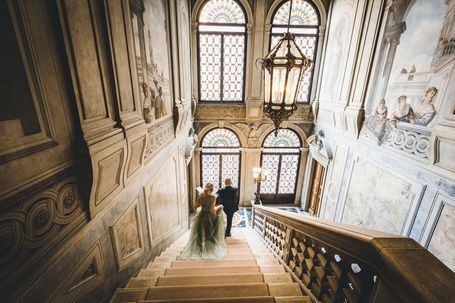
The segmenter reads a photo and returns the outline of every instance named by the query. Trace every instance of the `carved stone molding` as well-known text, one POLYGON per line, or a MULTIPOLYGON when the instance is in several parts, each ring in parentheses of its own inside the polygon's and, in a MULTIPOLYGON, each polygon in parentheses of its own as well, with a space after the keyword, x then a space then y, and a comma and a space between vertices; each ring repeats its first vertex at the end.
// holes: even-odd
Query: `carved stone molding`
POLYGON ((313 135, 308 138, 308 143, 310 152, 313 158, 321 164, 326 167, 331 159, 333 158, 333 153, 329 142, 325 139, 323 131, 319 131, 318 134, 313 135))
POLYGON ((198 120, 241 120, 245 119, 246 113, 246 109, 245 105, 236 105, 204 104, 198 103, 196 108, 195 119, 198 120))
POLYGON ((294 113, 290 118, 291 121, 295 120, 299 120, 299 122, 305 122, 312 123, 314 118, 313 115, 311 107, 309 105, 307 106, 298 106, 296 111, 294 113))
POLYGON ((264 131, 265 131, 273 125, 269 123, 236 123, 235 126, 237 126, 243 133, 247 139, 248 147, 256 147, 258 143, 258 139, 263 135, 264 131))
POLYGON ((76 227, 81 225, 85 220, 85 216, 77 182, 75 178, 70 177, 52 185, 45 190, 20 204, 15 208, 0 215, 0 265, 2 269, 0 275, 0 289, 4 290, 6 286, 15 281, 23 272, 30 271, 30 266, 36 266, 37 260, 65 238, 75 231, 76 227))
POLYGON ((123 269, 134 260, 144 254, 144 241, 138 203, 139 198, 137 196, 128 208, 110 228, 112 241, 114 248, 117 270, 120 271, 123 269))
POLYGON ((98 241, 87 255, 75 266, 74 270, 63 283, 63 284, 58 290, 56 295, 52 298, 50 302, 74 302, 84 295, 102 285, 106 278, 106 274, 100 244, 98 241))
POLYGON ((427 160, 429 155, 431 129, 425 128, 424 127, 408 126, 400 125, 395 129, 390 130, 386 136, 382 145, 389 148, 400 151, 412 156, 417 159, 422 159, 427 160))
POLYGON ((174 139, 174 128, 172 119, 169 119, 158 125, 154 125, 148 128, 148 140, 146 149, 145 153, 145 157, 148 158, 154 154, 155 154, 168 143, 174 139))

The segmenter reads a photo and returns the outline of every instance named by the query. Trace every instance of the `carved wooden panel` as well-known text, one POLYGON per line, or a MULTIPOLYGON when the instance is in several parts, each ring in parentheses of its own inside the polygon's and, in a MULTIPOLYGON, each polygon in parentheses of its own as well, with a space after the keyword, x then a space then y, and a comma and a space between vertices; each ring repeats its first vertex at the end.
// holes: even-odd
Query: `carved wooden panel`
POLYGON ((116 263, 119 272, 135 259, 144 254, 144 242, 142 230, 141 219, 139 212, 138 201, 138 196, 136 198, 110 229, 111 233, 111 236, 114 248, 116 263))
POLYGON ((61 287, 58 289, 57 294, 52 298, 50 302, 75 302, 84 295, 102 285, 106 279, 106 275, 100 243, 98 241, 87 255, 75 266, 74 270, 63 283, 61 287))

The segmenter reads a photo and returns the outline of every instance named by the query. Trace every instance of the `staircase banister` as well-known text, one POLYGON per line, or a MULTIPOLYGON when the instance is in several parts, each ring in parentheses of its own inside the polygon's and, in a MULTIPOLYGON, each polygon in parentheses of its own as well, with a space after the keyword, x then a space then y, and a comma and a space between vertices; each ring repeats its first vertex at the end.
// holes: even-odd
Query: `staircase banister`
POLYGON ((380 279, 389 286, 389 290, 399 297, 400 302, 438 302, 443 303, 455 301, 455 273, 414 240, 410 238, 391 234, 318 218, 293 213, 266 206, 254 205, 254 215, 261 214, 266 217, 276 220, 309 237, 345 253, 360 261, 369 265, 376 269, 380 279))

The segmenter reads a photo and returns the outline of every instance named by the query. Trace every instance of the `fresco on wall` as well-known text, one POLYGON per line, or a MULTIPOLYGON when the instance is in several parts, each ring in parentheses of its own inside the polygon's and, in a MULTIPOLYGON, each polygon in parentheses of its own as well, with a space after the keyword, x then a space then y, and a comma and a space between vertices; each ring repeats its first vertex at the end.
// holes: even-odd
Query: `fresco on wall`
POLYGON ((442 100, 440 96, 444 94, 441 90, 446 84, 446 78, 438 75, 441 68, 434 63, 439 55, 441 31, 447 11, 447 5, 441 0, 418 0, 414 1, 397 0, 391 6, 385 18, 386 24, 381 45, 377 55, 378 60, 372 78, 373 87, 370 87, 370 99, 367 106, 367 117, 362 131, 363 135, 376 140, 379 145, 385 143, 394 146, 423 158, 427 158, 428 147, 427 142, 435 123, 442 100), (418 137, 411 146, 402 146, 413 136, 418 137))
POLYGON ((327 51, 325 67, 326 66, 324 73, 327 75, 323 77, 327 80, 322 82, 322 87, 321 92, 322 98, 326 98, 332 101, 336 98, 342 83, 342 71, 344 70, 343 66, 346 62, 348 51, 351 26, 351 15, 353 12, 354 5, 352 0, 345 0, 341 1, 335 1, 331 23, 332 25, 329 34, 329 39, 327 51))
POLYGON ((366 160, 359 158, 354 164, 347 192, 347 195, 341 222, 361 226, 390 233, 399 234, 403 232, 408 213, 411 208, 413 203, 422 190, 421 186, 415 186, 410 182, 399 177, 366 160))
POLYGON ((170 58, 169 27, 166 1, 162 0, 140 0, 138 1, 130 1, 135 50, 139 82, 141 87, 144 119, 146 123, 152 123, 166 117, 169 117, 172 113, 171 89, 170 84, 170 58))
POLYGON ((444 206, 439 217, 438 223, 436 225, 432 236, 428 246, 428 250, 452 270, 455 271, 455 233, 453 232, 453 228, 455 220, 455 207, 449 204, 444 204, 444 206))

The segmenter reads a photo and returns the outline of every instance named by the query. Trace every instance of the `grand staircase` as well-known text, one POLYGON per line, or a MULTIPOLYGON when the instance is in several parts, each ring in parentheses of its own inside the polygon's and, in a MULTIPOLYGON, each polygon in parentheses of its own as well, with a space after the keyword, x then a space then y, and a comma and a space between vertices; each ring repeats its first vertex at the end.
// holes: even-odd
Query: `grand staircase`
POLYGON ((294 282, 289 274, 251 229, 234 229, 232 237, 226 239, 228 250, 227 256, 223 259, 215 260, 180 260, 179 256, 187 241, 188 233, 177 240, 137 274, 128 281, 124 288, 118 288, 111 299, 110 303, 127 302, 209 302, 213 303, 217 302, 298 303, 308 303, 312 301, 308 297, 303 295, 298 284, 294 282))

